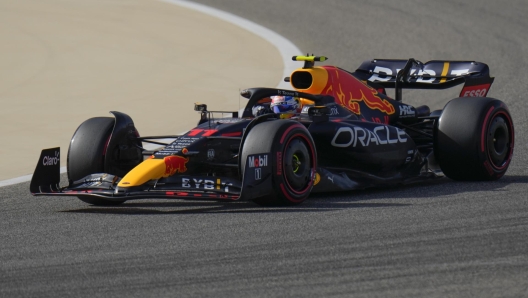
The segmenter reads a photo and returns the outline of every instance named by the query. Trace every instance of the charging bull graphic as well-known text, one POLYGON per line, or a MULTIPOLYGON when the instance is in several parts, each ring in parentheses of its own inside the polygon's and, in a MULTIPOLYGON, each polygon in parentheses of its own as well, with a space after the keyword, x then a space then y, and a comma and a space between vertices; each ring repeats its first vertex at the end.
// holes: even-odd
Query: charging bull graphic
POLYGON ((178 172, 183 173, 187 171, 186 163, 188 162, 189 158, 187 158, 180 156, 172 155, 174 156, 168 156, 164 158, 165 165, 166 167, 165 172, 165 176, 171 176, 178 172))
POLYGON ((359 102, 363 101, 370 109, 376 109, 386 114, 391 115, 395 113, 395 109, 393 105, 386 100, 379 97, 377 91, 369 86, 362 83, 357 79, 352 76, 345 73, 341 69, 330 66, 323 66, 322 68, 326 69, 328 76, 328 81, 322 93, 332 95, 335 97, 339 104, 357 114, 361 114, 359 102))
POLYGON ((361 114, 361 102, 370 109, 380 111, 386 115, 393 115, 396 111, 394 105, 385 99, 381 98, 377 90, 363 83, 351 74, 339 68, 332 66, 326 66, 316 67, 310 66, 294 71, 291 76, 290 81, 293 87, 297 90, 314 94, 327 94, 333 96, 338 104, 358 115, 361 114))

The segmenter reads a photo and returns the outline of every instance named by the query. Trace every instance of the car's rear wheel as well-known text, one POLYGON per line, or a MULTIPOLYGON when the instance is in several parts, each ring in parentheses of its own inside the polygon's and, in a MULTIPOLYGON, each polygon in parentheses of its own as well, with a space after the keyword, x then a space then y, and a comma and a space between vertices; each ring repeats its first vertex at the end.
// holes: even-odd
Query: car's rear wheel
POLYGON ((242 169, 245 170, 245 163, 249 155, 266 153, 270 153, 270 162, 272 166, 272 195, 265 196, 254 199, 255 203, 265 206, 279 206, 300 204, 307 199, 313 186, 313 181, 315 176, 317 156, 315 146, 310 134, 304 126, 298 122, 286 120, 276 120, 259 124, 250 131, 244 143, 242 150, 242 169))
MULTIPOLYGON (((95 117, 87 120, 80 125, 75 132, 70 142, 67 159, 67 172, 69 181, 75 181, 83 178, 88 175, 96 173, 105 173, 104 165, 107 146, 111 136, 115 121, 112 117, 95 117)), ((82 201, 94 205, 104 206, 119 205, 127 200, 113 201, 81 195, 77 197, 82 201)))
POLYGON ((514 145, 514 129, 510 114, 506 106, 502 101, 491 98, 466 98, 454 98, 445 107, 438 122, 438 126, 435 132, 435 156, 442 170, 447 177, 457 180, 497 180, 505 174, 512 158, 514 145))

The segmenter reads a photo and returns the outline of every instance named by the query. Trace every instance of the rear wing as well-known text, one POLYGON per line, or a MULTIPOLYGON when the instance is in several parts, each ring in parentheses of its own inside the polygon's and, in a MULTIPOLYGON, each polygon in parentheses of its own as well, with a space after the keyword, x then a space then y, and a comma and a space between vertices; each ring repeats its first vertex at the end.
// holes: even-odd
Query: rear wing
POLYGON ((423 63, 412 58, 408 60, 378 59, 370 60, 363 62, 357 70, 351 74, 363 81, 374 87, 392 88, 396 88, 396 100, 401 100, 401 89, 444 89, 453 87, 460 84, 465 83, 459 97, 485 97, 494 79, 489 74, 489 67, 485 63, 472 61, 443 61, 435 60, 423 63))

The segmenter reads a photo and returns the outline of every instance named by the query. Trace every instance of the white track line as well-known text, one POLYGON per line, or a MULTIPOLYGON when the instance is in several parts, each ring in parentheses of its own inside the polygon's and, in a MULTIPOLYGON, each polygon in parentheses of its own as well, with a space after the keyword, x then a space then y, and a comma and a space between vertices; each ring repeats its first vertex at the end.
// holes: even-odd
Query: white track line
MULTIPOLYGON (((159 0, 161 1, 173 4, 200 12, 217 18, 242 28, 268 41, 277 48, 282 58, 284 66, 283 73, 283 77, 289 76, 296 68, 291 61, 291 56, 302 54, 302 52, 289 40, 273 31, 253 22, 230 13, 193 2, 182 0, 159 0)), ((23 176, 11 179, 0 181, 0 187, 31 181, 32 175, 23 176)), ((281 81, 278 83, 277 88, 291 89, 290 85, 281 79, 281 81)), ((66 172, 66 167, 61 167, 59 172, 64 173, 66 172)))
POLYGON ((266 40, 276 47, 282 58, 284 66, 283 75, 277 86, 278 88, 291 89, 289 83, 284 82, 283 78, 290 75, 296 68, 290 57, 302 54, 301 50, 294 45, 291 41, 271 30, 253 22, 233 14, 217 9, 200 4, 184 0, 159 0, 161 1, 181 6, 187 8, 195 10, 233 24, 246 30, 266 40))
MULTIPOLYGON (((19 177, 6 180, 0 181, 0 187, 16 184, 26 182, 31 180, 32 176, 31 173, 30 175, 26 175, 19 177)), ((66 173, 66 167, 61 167, 60 169, 60 173, 66 173)))

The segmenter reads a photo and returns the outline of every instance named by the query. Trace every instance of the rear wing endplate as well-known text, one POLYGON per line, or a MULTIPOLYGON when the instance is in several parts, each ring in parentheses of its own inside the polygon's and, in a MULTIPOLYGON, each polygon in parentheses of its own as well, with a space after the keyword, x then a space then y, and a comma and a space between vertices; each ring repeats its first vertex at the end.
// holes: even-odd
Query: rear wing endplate
POLYGON ((424 63, 412 58, 407 60, 381 59, 370 60, 363 62, 357 70, 352 74, 356 77, 374 87, 392 88, 396 88, 396 99, 401 101, 401 89, 444 89, 453 87, 460 84, 465 83, 460 95, 462 97, 485 97, 494 79, 489 74, 489 67, 485 63, 473 61, 443 61, 435 60, 424 63))

